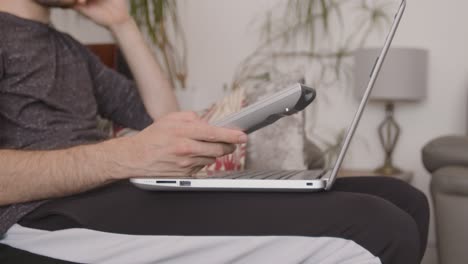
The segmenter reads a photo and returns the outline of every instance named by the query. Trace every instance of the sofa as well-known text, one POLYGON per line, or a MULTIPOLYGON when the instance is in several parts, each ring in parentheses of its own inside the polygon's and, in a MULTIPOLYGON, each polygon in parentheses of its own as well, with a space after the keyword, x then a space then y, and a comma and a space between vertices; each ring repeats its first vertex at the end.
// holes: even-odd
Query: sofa
POLYGON ((468 222, 468 136, 444 136, 430 141, 423 149, 422 154, 423 162, 426 168, 432 175, 430 187, 434 206, 435 219, 438 248, 439 264, 454 264, 465 263, 468 259, 468 230, 466 226, 468 222))

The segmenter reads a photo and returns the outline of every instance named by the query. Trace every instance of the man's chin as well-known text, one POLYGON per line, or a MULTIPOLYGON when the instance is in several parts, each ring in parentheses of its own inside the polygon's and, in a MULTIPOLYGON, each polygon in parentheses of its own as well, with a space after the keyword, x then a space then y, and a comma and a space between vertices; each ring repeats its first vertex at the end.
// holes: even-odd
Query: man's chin
POLYGON ((71 8, 75 5, 77 1, 75 0, 33 0, 37 3, 45 7, 52 8, 71 8))

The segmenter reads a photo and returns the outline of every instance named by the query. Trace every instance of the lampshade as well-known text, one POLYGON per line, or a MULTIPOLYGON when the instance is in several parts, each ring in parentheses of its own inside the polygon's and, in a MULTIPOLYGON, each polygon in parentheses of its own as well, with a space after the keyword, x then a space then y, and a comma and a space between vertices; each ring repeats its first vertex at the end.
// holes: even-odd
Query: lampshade
MULTIPOLYGON (((417 101, 426 98, 427 81, 428 53, 426 50, 414 48, 391 48, 389 51, 370 97, 371 100, 384 101, 417 101)), ((354 70, 355 84, 354 88, 356 97, 361 98, 368 84, 372 67, 381 51, 381 48, 368 48, 359 50, 355 54, 355 65, 354 70)))

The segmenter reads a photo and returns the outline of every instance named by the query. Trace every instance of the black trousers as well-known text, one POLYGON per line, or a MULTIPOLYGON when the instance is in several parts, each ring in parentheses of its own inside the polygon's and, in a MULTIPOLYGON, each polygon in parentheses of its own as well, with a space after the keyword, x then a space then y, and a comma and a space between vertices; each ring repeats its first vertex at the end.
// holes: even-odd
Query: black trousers
POLYGON ((263 193, 241 192, 146 192, 133 187, 126 181, 120 182, 85 193, 49 202, 29 214, 19 223, 23 226, 51 231, 69 228, 85 228, 108 232, 141 235, 230 236, 322 236, 343 238, 354 241, 379 258, 385 264, 397 263, 402 264, 420 263, 425 251, 427 240, 429 216, 428 202, 424 194, 411 186, 401 181, 386 177, 358 177, 338 179, 331 192, 311 193, 263 193))

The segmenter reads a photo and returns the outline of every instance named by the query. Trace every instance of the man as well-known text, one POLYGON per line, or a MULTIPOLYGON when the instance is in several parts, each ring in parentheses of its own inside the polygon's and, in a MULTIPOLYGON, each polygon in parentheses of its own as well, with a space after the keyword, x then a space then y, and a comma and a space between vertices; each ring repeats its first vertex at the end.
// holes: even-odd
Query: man
POLYGON ((5 234, 0 243, 0 261, 18 261, 19 255, 36 263, 52 261, 49 257, 76 262, 130 263, 149 262, 195 263, 245 262, 316 263, 346 262, 351 263, 418 263, 423 256, 427 238, 428 208, 425 196, 413 188, 399 181, 383 178, 338 180, 332 192, 311 194, 247 193, 177 193, 144 192, 129 185, 126 179, 136 177, 190 175, 219 157, 232 152, 235 144, 246 142, 247 136, 239 131, 213 127, 202 121, 193 113, 171 113, 177 110, 177 104, 170 86, 152 56, 128 11, 125 0, 0 0, 0 149, 0 232, 5 234), (79 43, 69 36, 49 27, 50 7, 72 8, 111 31, 123 52, 136 80, 136 85, 105 67, 79 43), (144 130, 135 136, 105 141, 105 136, 95 127, 98 114, 126 126, 144 130))
MULTIPOLYGON (((1 109, 2 136, 1 147, 7 149, 29 149, 33 150, 60 149, 87 143, 102 141, 105 137, 96 128, 96 113, 100 114, 124 125, 138 129, 144 128, 163 115, 179 109, 170 86, 153 59, 136 26, 126 10, 126 1, 69 1, 10 1, 2 0, 0 8, 11 13, 2 15, 2 42, 0 49, 3 63, 1 109), (49 28, 49 9, 44 6, 73 6, 83 14, 111 30, 118 41, 135 76, 138 85, 138 92, 129 81, 105 68, 82 46, 68 36, 49 28), (145 105, 139 99, 139 92, 144 99, 145 105)), ((244 133, 209 127, 191 113, 181 113, 163 118, 136 137, 109 141, 102 144, 39 154, 30 152, 13 153, 5 150, 3 160, 7 167, 2 166, 0 205, 45 199, 84 191, 121 177, 184 174, 193 172, 202 166, 213 162, 213 158, 229 153, 234 149, 229 143, 245 142, 244 133), (28 177, 28 170, 33 170, 36 175, 33 183, 28 177)))

